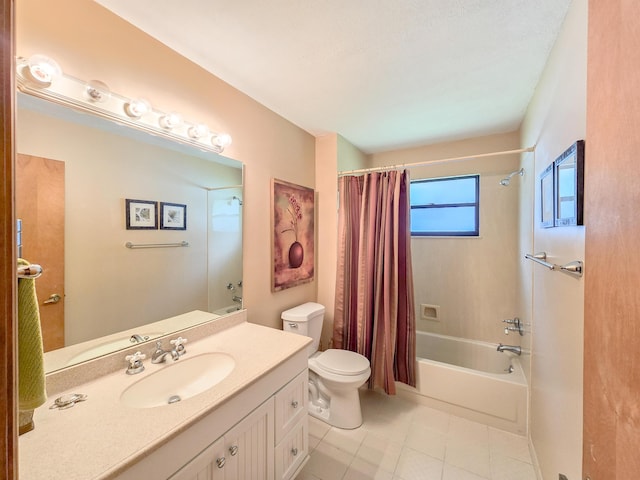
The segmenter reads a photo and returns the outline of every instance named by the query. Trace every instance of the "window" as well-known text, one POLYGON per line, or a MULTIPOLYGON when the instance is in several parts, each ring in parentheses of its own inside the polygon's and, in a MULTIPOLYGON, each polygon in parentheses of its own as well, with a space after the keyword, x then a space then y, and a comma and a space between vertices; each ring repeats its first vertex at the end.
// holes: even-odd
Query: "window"
POLYGON ((411 236, 479 236, 479 174, 471 176, 442 178, 412 181, 410 187, 411 215, 411 236))

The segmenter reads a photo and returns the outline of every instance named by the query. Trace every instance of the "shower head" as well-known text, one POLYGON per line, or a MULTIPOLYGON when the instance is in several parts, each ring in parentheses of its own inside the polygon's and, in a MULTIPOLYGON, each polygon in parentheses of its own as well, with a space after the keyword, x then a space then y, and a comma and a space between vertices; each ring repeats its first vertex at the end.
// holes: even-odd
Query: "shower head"
POLYGON ((506 177, 500 180, 500 185, 504 186, 508 186, 510 183, 510 179, 515 175, 523 176, 524 174, 524 169, 522 168, 518 171, 516 171, 511 173, 506 177))
POLYGON ((232 198, 232 200, 237 200, 240 206, 244 205, 243 204, 242 200, 237 196, 234 195, 232 198))

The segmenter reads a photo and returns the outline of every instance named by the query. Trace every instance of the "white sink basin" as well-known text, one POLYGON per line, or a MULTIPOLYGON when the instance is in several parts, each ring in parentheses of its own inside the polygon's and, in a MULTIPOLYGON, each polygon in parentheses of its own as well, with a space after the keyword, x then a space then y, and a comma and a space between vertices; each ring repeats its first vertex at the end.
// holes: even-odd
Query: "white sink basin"
MULTIPOLYGON (((136 408, 148 408, 166 405, 190 398, 211 388, 220 382, 230 374, 235 366, 235 360, 228 354, 216 352, 192 356, 185 356, 176 361, 167 360, 170 364, 162 366, 160 370, 140 379, 122 392, 120 399, 125 405, 136 408)), ((146 368, 153 368, 157 365, 151 365, 146 368)))

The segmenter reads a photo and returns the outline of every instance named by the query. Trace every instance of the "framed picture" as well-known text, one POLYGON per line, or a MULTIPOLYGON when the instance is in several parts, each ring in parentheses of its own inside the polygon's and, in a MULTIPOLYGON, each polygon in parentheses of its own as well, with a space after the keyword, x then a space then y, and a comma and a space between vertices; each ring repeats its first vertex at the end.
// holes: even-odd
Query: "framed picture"
POLYGON ((166 202, 160 202, 160 229, 169 230, 186 230, 187 226, 187 206, 183 204, 170 203, 166 202))
POLYGON ((540 175, 540 181, 539 179, 541 195, 540 194, 541 201, 540 210, 541 214, 540 219, 540 225, 544 228, 549 228, 554 226, 555 205, 554 198, 554 165, 552 162, 540 175))
POLYGON ((157 205, 157 201, 151 201, 130 199, 126 199, 125 211, 126 221, 126 229, 131 230, 155 230, 158 228, 157 205))
POLYGON ((555 191, 555 226, 570 226, 583 225, 584 172, 584 140, 579 140, 570 147, 557 158, 554 163, 555 191))
POLYGON ((314 251, 314 229, 315 213, 314 209, 315 193, 313 189, 272 178, 272 196, 271 200, 272 222, 272 291, 279 291, 312 281, 314 277, 315 256, 314 251))

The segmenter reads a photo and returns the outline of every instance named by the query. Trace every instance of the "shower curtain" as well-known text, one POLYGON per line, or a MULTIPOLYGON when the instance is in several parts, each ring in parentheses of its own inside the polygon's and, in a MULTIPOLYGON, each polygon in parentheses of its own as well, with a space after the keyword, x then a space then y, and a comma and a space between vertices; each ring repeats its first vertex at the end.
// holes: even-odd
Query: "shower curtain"
POLYGON ((333 337, 334 347, 354 351, 370 359, 372 373, 369 382, 369 388, 381 387, 389 394, 395 394, 395 380, 415 387, 415 320, 410 245, 409 204, 409 176, 407 170, 369 173, 363 176, 344 176, 339 178, 339 219, 338 258, 333 337))

